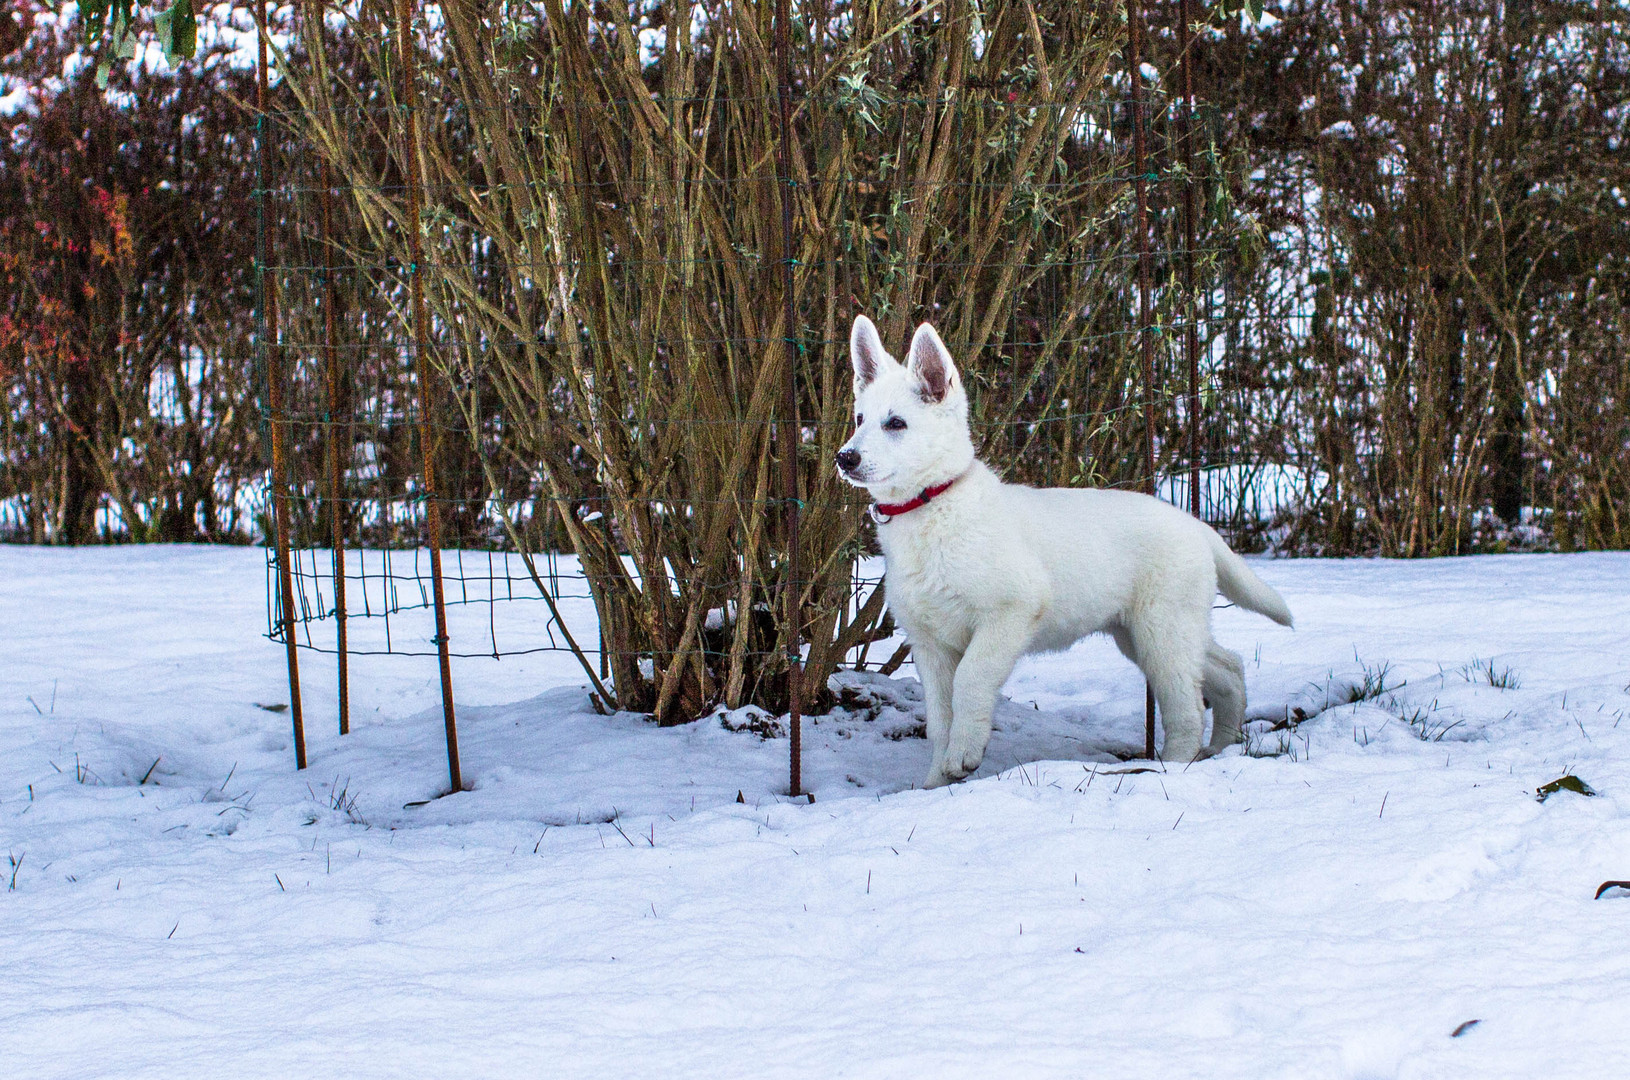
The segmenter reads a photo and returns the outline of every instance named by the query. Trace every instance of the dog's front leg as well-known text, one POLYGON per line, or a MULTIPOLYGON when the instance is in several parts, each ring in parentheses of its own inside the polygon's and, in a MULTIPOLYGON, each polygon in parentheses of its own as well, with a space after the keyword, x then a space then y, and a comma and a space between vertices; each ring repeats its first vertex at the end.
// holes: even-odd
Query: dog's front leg
POLYGON ((975 771, 981 764, 991 735, 993 710, 1000 690, 1027 646, 1036 620, 1026 613, 986 623, 977 630, 956 668, 953 684, 951 730, 942 770, 948 781, 960 779, 975 771))
POLYGON ((931 750, 930 766, 924 784, 924 788, 936 788, 951 782, 943 768, 951 728, 953 680, 958 658, 941 644, 931 640, 913 640, 912 653, 923 687, 926 710, 926 734, 931 750))

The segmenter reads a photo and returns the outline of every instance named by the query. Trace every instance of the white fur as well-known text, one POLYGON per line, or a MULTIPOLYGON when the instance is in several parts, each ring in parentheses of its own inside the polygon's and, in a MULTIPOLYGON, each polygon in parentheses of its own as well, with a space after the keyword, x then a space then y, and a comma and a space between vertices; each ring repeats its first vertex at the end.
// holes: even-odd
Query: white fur
POLYGON ((968 424, 968 401, 949 353, 931 325, 919 326, 903 366, 883 349, 872 321, 860 315, 851 334, 857 429, 840 454, 839 473, 884 504, 900 504, 954 477, 956 483, 930 503, 879 524, 889 606, 908 636, 924 688, 932 758, 924 786, 937 787, 971 774, 983 762, 998 694, 1021 654, 1062 650, 1089 634, 1106 631, 1144 672, 1154 690, 1165 735, 1164 758, 1188 761, 1237 741, 1246 705, 1240 657, 1214 642, 1209 619, 1216 592, 1288 626, 1293 620, 1284 602, 1203 522, 1150 496, 1114 490, 1037 488, 1006 484, 976 458, 968 424), (1213 710, 1213 733, 1204 752, 1201 739, 1207 702, 1213 710))

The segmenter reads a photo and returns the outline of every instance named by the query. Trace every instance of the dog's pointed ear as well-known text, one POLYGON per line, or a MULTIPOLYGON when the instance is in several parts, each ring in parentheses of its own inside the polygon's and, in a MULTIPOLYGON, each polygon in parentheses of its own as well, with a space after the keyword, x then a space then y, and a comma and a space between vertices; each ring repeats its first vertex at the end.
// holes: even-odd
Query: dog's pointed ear
POLYGON ((918 383, 923 400, 930 403, 940 403, 958 384, 958 375, 950 353, 931 324, 923 323, 918 328, 911 343, 907 366, 918 383))
POLYGON ((876 325, 862 313, 855 318, 851 334, 851 357, 854 374, 854 388, 857 393, 870 385, 887 365, 894 365, 896 361, 884 350, 876 325))

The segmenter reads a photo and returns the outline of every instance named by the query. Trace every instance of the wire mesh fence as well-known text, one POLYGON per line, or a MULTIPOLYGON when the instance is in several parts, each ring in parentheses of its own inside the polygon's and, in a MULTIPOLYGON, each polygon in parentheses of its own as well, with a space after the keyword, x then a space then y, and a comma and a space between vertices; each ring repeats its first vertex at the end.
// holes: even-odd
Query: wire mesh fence
POLYGON ((1117 8, 993 6, 982 20, 922 12, 903 52, 898 27, 800 4, 798 57, 788 56, 792 14, 716 6, 717 25, 632 60, 617 48, 649 36, 611 14, 444 5, 426 20, 401 3, 337 16, 307 3, 281 44, 284 107, 263 106, 261 212, 263 310, 282 313, 260 340, 280 531, 268 554, 269 633, 290 645, 346 653, 436 654, 442 662, 450 755, 456 755, 448 658, 554 649, 575 653, 601 707, 646 711, 665 724, 749 702, 792 714, 795 763, 799 711, 823 707, 827 673, 894 635, 857 493, 839 482, 829 462, 849 433, 847 323, 871 313, 897 342, 917 320, 936 322, 964 371, 984 455, 1014 480, 1156 490, 1237 531, 1262 525, 1306 487, 1308 475, 1231 457, 1220 414, 1251 388, 1227 386, 1215 286, 1238 245, 1213 140, 1195 148, 1208 108, 1167 90, 1140 60, 1119 67, 1126 30, 1117 8), (548 606, 544 634, 501 641, 495 615, 479 645, 447 639, 444 607, 525 599, 548 606), (411 609, 435 609, 434 633, 392 631, 411 609), (589 600, 595 617, 572 626, 561 605, 589 600), (504 41, 532 67, 522 81, 504 41), (332 75, 343 51, 350 79, 332 75))
POLYGON ((303 0, 267 29, 269 79, 258 122, 261 310, 278 314, 257 337, 278 541, 269 559, 269 632, 294 647, 439 656, 451 752, 455 740, 448 658, 553 649, 573 654, 601 707, 647 713, 663 724, 754 703, 796 718, 826 705, 826 676, 839 664, 902 663, 893 635, 859 493, 839 482, 830 461, 850 430, 847 326, 863 312, 898 346, 917 321, 934 322, 965 375, 981 454, 1012 481, 1139 488, 1194 510, 1241 548, 1427 554, 1541 542, 1551 526, 1611 530, 1612 501, 1568 510, 1578 478, 1557 463, 1598 460, 1583 429, 1561 421, 1575 353, 1527 370, 1491 301, 1473 318, 1478 268, 1385 276, 1368 248, 1375 204, 1344 204, 1343 151, 1285 152, 1270 171, 1251 159, 1239 137, 1256 122, 1204 55, 1243 48, 1225 10, 1191 11, 1189 3, 691 4, 372 3, 341 10, 303 0), (485 604, 486 633, 450 642, 445 609, 485 604), (508 635, 502 605, 540 602, 548 620, 508 635))

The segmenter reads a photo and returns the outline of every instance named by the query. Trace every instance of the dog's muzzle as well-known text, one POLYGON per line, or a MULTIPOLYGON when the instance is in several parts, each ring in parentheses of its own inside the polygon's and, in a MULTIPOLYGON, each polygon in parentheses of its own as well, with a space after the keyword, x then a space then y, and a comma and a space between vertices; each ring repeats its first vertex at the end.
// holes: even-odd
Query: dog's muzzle
POLYGON ((837 467, 845 474, 852 474, 860 464, 862 459, 860 452, 852 448, 844 448, 838 452, 835 459, 837 467))

